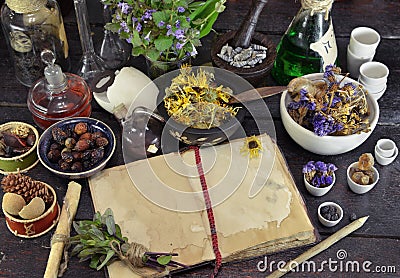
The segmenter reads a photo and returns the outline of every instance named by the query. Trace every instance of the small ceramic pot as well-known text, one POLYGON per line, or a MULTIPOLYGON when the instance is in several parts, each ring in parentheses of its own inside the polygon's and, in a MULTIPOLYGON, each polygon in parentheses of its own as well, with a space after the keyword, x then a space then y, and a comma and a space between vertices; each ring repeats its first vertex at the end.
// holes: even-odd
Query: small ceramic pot
POLYGON ((17 218, 7 213, 3 206, 2 207, 3 212, 5 216, 7 226, 10 231, 16 236, 26 238, 34 238, 43 235, 49 231, 55 226, 58 221, 60 213, 60 208, 57 202, 56 194, 53 188, 49 185, 45 184, 53 195, 54 197, 53 203, 50 206, 43 214, 36 218, 28 220, 17 218))
POLYGON ((376 185, 379 179, 379 173, 375 167, 372 167, 374 174, 375 179, 373 183, 368 185, 363 185, 355 183, 351 178, 350 174, 350 170, 353 168, 355 168, 358 163, 359 162, 353 162, 347 169, 347 181, 350 188, 354 193, 361 194, 367 193, 369 191, 376 185))
POLYGON ((36 128, 26 123, 22 122, 9 122, 4 124, 0 125, 0 132, 7 130, 16 126, 22 125, 27 127, 33 131, 35 135, 35 142, 33 146, 26 152, 20 155, 8 158, 6 157, 0 157, 0 174, 8 174, 12 173, 25 172, 34 167, 38 162, 38 157, 36 151, 37 146, 39 138, 39 134, 36 128))
POLYGON ((318 218, 321 223, 325 226, 328 227, 332 227, 339 223, 342 220, 343 216, 343 210, 340 205, 337 204, 333 202, 325 202, 321 204, 320 204, 318 208, 318 218), (339 215, 339 219, 334 221, 331 221, 324 218, 321 213, 321 208, 325 206, 331 206, 329 205, 335 206, 339 215))
POLYGON ((334 172, 333 175, 333 179, 332 184, 326 187, 316 187, 309 183, 304 174, 303 177, 304 183, 307 190, 311 195, 316 196, 322 196, 329 192, 330 190, 333 186, 336 180, 336 177, 334 172))
POLYGON ((398 148, 396 147, 394 148, 394 152, 392 156, 388 157, 383 156, 379 150, 378 151, 378 146, 375 146, 375 158, 378 163, 383 166, 388 165, 393 162, 396 158, 398 154, 398 148))

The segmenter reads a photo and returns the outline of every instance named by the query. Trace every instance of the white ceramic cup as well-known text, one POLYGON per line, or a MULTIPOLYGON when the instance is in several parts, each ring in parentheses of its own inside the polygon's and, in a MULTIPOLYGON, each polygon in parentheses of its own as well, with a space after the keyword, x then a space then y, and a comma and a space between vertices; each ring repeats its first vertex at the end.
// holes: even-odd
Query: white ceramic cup
POLYGON ((353 29, 350 36, 349 49, 350 47, 351 52, 360 57, 373 57, 376 51, 376 49, 380 41, 380 36, 378 32, 371 28, 367 27, 358 27, 353 29))
POLYGON ((359 69, 360 73, 359 80, 362 84, 367 85, 375 85, 373 86, 385 84, 387 82, 387 78, 389 74, 389 70, 387 66, 385 64, 375 61, 370 61, 372 62, 367 62, 362 64, 359 69))
POLYGON ((387 87, 387 83, 383 83, 376 85, 371 85, 365 84, 361 78, 358 80, 360 84, 364 86, 365 90, 372 94, 377 94, 383 92, 387 87))
POLYGON ((386 89, 386 84, 384 88, 384 89, 376 93, 372 93, 369 91, 368 91, 371 97, 372 97, 376 100, 378 101, 383 95, 385 93, 386 89))
POLYGON ((396 146, 395 142, 390 139, 384 138, 383 139, 379 139, 376 144, 376 149, 379 154, 384 157, 388 158, 393 156, 396 148, 396 146))
POLYGON ((347 48, 347 70, 350 74, 350 76, 356 79, 359 77, 359 69, 360 67, 363 63, 372 61, 373 57, 373 55, 369 57, 360 57, 356 55, 351 51, 349 45, 347 48))
POLYGON ((377 146, 375 146, 375 158, 378 163, 383 166, 387 165, 391 163, 395 160, 398 155, 398 149, 396 146, 394 153, 391 157, 385 157, 381 155, 377 149, 377 146))

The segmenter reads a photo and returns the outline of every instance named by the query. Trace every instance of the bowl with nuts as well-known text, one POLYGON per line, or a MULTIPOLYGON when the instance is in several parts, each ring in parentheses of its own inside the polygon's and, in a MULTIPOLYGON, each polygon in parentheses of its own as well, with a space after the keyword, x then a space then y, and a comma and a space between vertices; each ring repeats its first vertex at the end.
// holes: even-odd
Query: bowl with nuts
POLYGON ((358 161, 353 163, 348 167, 347 172, 347 181, 350 188, 354 193, 361 194, 367 193, 369 191, 374 188, 377 183, 379 179, 379 174, 378 170, 374 166, 374 159, 371 153, 365 153, 360 156, 358 161))
POLYGON ((39 161, 37 156, 36 149, 38 144, 39 136, 37 129, 31 125, 23 122, 7 122, 7 123, 0 125, 0 173, 7 174, 27 171, 36 165, 39 161))
POLYGON ((37 151, 40 162, 50 171, 62 177, 70 179, 78 179, 88 177, 102 170, 110 159, 114 153, 116 144, 115 136, 110 127, 97 119, 80 117, 63 120, 54 124, 44 131, 40 138, 37 151))

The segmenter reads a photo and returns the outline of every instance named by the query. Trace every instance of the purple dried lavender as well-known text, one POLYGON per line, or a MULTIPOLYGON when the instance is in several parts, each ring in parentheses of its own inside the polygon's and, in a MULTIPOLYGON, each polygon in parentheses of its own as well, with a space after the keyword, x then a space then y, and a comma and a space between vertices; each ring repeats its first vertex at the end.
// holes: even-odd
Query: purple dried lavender
POLYGON ((303 172, 305 176, 307 181, 312 185, 316 187, 325 187, 331 185, 333 182, 333 174, 337 169, 337 168, 334 164, 330 163, 327 164, 321 161, 313 162, 315 161, 310 161, 305 165, 303 167, 303 172))
POLYGON ((323 114, 319 113, 315 113, 312 122, 313 129, 315 134, 319 136, 323 136, 339 131, 344 127, 340 124, 335 123, 335 120, 330 116, 329 115, 325 116, 323 114))

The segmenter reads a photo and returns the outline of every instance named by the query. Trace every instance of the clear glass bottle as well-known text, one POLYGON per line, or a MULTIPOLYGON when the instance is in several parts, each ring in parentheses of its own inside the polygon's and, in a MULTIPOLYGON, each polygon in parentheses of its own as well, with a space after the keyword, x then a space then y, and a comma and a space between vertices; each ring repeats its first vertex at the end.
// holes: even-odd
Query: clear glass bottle
POLYGON ((45 76, 36 81, 29 90, 27 104, 35 122, 40 128, 45 129, 54 123, 65 118, 78 117, 89 117, 91 113, 91 92, 86 82, 80 76, 70 73, 63 73, 59 65, 55 64, 55 57, 51 50, 44 50, 41 54, 43 63, 47 65, 44 71, 45 76))
POLYGON ((68 56, 68 44, 66 36, 62 17, 56 0, 6 0, 1 10, 1 16, 2 26, 9 49, 11 58, 14 65, 16 78, 24 85, 29 87, 39 78, 43 75, 44 64, 41 61, 40 54, 43 49, 50 49, 55 53, 57 63, 67 72, 70 68, 70 62, 68 56))
POLYGON ((335 64, 337 56, 337 47, 333 27, 331 15, 331 9, 333 0, 301 0, 302 6, 285 33, 277 47, 277 56, 272 71, 272 75, 277 82, 282 85, 288 84, 291 79, 311 73, 319 72, 323 72, 326 66, 330 64, 335 64))
MULTIPOLYGON (((109 70, 114 70, 119 69, 126 64, 129 59, 131 55, 131 45, 127 42, 119 38, 118 34, 110 31, 111 30, 104 29, 103 41, 98 45, 96 53, 103 59, 104 63, 104 67, 109 70)), ((104 23, 111 22, 112 12, 110 8, 104 8, 103 13, 104 23)))

